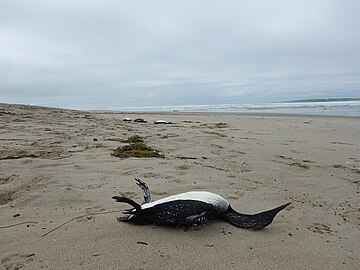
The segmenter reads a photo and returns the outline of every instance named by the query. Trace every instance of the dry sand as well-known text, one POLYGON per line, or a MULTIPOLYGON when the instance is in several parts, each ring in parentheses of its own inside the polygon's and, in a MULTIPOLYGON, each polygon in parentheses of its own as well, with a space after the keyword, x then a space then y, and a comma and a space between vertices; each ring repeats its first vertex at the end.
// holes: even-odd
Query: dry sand
POLYGON ((0 269, 237 269, 359 269, 360 255, 360 123, 359 118, 332 117, 255 115, 203 113, 116 113, 86 112, 28 106, 0 104, 0 269), (149 184, 153 199, 191 190, 205 190, 217 193, 228 199, 234 209, 244 213, 256 213, 290 201, 292 205, 279 214, 270 226, 260 231, 248 231, 234 227, 222 221, 213 221, 198 230, 186 230, 154 226, 138 226, 117 222, 116 218, 121 213, 111 212, 127 209, 127 205, 117 204, 111 199, 111 195, 124 194, 142 202, 142 192, 135 184, 134 177, 142 178, 149 184), (120 159, 111 155, 113 150, 124 143, 120 142, 134 134, 142 135, 149 145, 161 150, 166 158, 120 159), (122 122, 123 117, 144 118, 148 123, 122 122), (173 125, 153 125, 154 120, 172 121, 173 125), (181 159, 185 157, 197 159, 181 159))

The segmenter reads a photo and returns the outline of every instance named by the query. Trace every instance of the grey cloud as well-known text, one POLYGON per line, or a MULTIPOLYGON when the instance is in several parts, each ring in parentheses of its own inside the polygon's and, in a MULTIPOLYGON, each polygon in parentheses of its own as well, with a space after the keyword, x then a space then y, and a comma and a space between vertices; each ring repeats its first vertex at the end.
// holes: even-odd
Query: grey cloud
POLYGON ((357 96, 360 83, 360 35, 358 31, 360 20, 357 12, 360 6, 358 1, 259 1, 98 1, 13 1, 5 0, 0 2, 0 102, 29 103, 56 106, 90 108, 103 108, 125 106, 167 105, 272 101, 303 98, 347 96, 357 96))

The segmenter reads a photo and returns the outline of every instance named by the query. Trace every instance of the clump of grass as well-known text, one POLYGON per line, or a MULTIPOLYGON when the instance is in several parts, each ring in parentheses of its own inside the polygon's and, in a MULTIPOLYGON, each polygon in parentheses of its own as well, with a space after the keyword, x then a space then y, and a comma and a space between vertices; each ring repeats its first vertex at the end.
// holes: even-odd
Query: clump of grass
POLYGON ((138 135, 134 135, 130 137, 124 142, 126 142, 130 144, 128 145, 122 146, 115 149, 112 155, 113 155, 120 158, 128 158, 132 157, 141 158, 147 158, 151 157, 162 158, 164 157, 161 153, 160 151, 156 150, 145 144, 143 138, 138 135))

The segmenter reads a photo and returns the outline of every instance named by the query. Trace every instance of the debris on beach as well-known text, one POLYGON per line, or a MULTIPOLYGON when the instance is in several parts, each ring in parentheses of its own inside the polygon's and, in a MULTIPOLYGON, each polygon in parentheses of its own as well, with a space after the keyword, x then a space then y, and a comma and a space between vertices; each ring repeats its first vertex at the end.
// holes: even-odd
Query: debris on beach
POLYGON ((136 134, 134 135, 133 135, 127 139, 126 140, 122 140, 122 142, 128 143, 131 144, 140 143, 144 143, 144 139, 140 136, 136 134))
POLYGON ((189 160, 194 160, 199 159, 197 157, 183 156, 175 156, 176 159, 189 160))
POLYGON ((159 151, 145 144, 143 138, 138 135, 133 135, 123 142, 125 142, 129 143, 128 145, 117 147, 119 148, 115 149, 112 155, 120 158, 129 158, 133 157, 140 158, 150 158, 148 157, 164 158, 164 155, 159 151))
POLYGON ((214 125, 218 128, 226 128, 230 126, 226 123, 220 122, 218 123, 217 123, 214 125))
POLYGON ((158 120, 153 123, 155 124, 172 124, 174 123, 164 120, 158 120))
POLYGON ((124 123, 125 122, 129 122, 133 120, 132 119, 127 117, 125 118, 123 118, 124 123))
POLYGON ((133 121, 139 123, 146 123, 148 122, 141 118, 137 118, 133 121))
POLYGON ((152 148, 143 143, 135 143, 137 144, 132 144, 120 147, 119 147, 114 151, 113 155, 117 157, 124 158, 128 158, 132 157, 143 158, 154 157, 161 158, 165 157, 159 151, 152 148))

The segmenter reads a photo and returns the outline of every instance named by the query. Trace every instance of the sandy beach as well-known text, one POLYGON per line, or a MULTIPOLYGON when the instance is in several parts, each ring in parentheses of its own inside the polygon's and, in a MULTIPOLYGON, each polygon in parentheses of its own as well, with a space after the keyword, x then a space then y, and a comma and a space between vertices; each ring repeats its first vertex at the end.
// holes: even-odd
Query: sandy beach
POLYGON ((0 269, 245 269, 359 269, 360 253, 360 122, 358 117, 339 117, 229 114, 225 113, 128 113, 90 112, 19 105, 0 104, 0 269), (223 221, 214 220, 199 228, 186 230, 151 225, 139 226, 117 222, 116 218, 130 206, 115 203, 110 196, 122 194, 142 203, 142 191, 135 185, 134 176, 143 179, 150 187, 153 200, 191 190, 203 190, 216 193, 227 199, 233 208, 243 213, 257 213, 291 201, 290 206, 280 213, 271 225, 261 231, 250 231, 237 228, 223 221), (112 155, 115 149, 126 144, 122 141, 136 134, 143 137, 146 143, 163 154, 165 158, 132 158, 122 159, 112 155), (145 119, 147 123, 123 122, 124 117, 145 119), (154 125, 155 120, 166 120, 174 124, 154 125))

